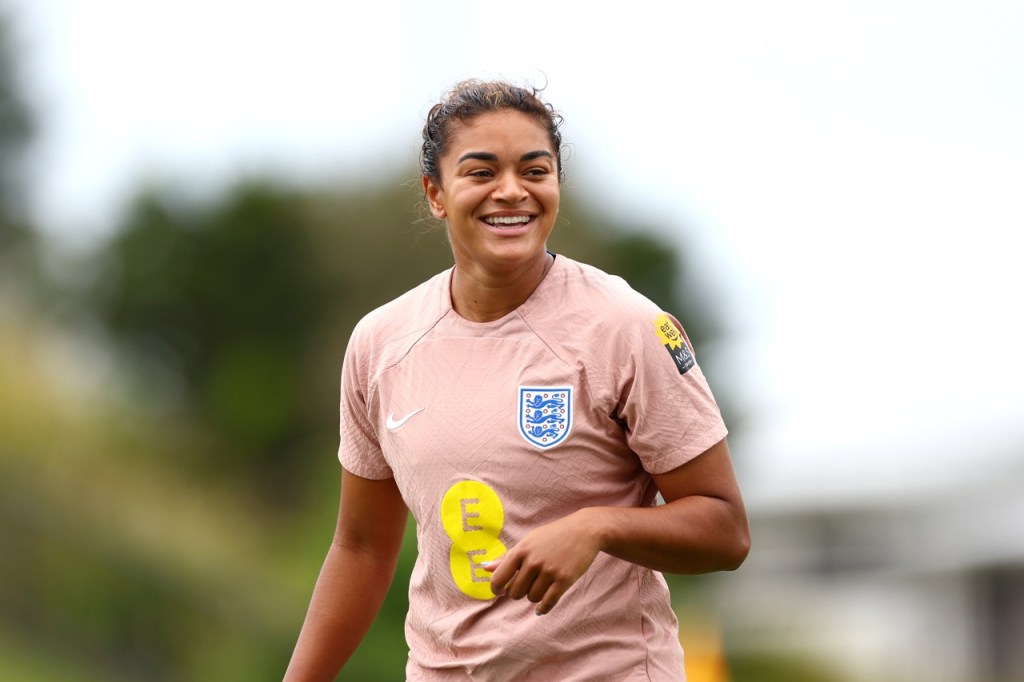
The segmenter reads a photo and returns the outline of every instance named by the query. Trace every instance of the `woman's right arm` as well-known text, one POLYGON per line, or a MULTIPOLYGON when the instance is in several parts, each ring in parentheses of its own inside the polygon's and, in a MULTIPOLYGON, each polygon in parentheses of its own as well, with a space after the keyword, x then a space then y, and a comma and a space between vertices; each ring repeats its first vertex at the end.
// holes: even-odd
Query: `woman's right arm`
POLYGON ((332 681, 355 650, 375 618, 392 581, 406 524, 408 512, 393 478, 378 480, 361 478, 343 469, 339 515, 335 535, 315 587, 309 608, 285 676, 285 682, 332 681))

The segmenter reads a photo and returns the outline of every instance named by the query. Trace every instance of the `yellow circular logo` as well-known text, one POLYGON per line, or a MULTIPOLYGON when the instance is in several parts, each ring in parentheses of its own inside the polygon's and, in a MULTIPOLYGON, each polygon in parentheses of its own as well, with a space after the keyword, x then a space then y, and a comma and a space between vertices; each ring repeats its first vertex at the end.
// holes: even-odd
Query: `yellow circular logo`
POLYGON ((441 503, 441 516, 444 529, 453 542, 450 552, 450 570, 455 583, 462 592, 473 598, 484 600, 492 599, 494 595, 490 588, 490 573, 482 568, 481 564, 496 559, 505 553, 506 549, 499 537, 504 521, 504 510, 500 499, 495 491, 482 482, 468 480, 455 483, 445 494, 441 503))

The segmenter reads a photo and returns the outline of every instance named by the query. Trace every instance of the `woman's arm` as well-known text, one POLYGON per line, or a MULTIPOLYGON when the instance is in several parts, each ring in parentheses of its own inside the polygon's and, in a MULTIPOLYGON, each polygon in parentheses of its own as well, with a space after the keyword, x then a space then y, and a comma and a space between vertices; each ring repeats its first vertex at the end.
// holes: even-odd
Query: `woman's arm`
POLYGON ((309 608, 284 679, 288 682, 332 681, 355 650, 375 618, 392 581, 407 520, 407 510, 393 478, 372 481, 343 470, 339 516, 335 535, 315 587, 309 608))
POLYGON ((737 569, 749 552, 750 535, 746 512, 735 476, 726 440, 722 440, 691 461, 666 473, 652 476, 666 503, 658 507, 643 509, 594 508, 580 512, 585 516, 589 513, 593 531, 600 539, 601 550, 620 558, 663 572, 693 574, 737 569))
POLYGON ((649 508, 594 507, 580 510, 560 520, 534 530, 492 566, 492 588, 496 594, 506 594, 517 599, 525 597, 538 604, 538 614, 547 613, 589 567, 598 553, 602 551, 631 562, 665 572, 692 574, 735 569, 743 562, 749 550, 750 534, 745 510, 733 469, 727 443, 723 440, 694 459, 669 472, 653 476, 666 504, 649 508))

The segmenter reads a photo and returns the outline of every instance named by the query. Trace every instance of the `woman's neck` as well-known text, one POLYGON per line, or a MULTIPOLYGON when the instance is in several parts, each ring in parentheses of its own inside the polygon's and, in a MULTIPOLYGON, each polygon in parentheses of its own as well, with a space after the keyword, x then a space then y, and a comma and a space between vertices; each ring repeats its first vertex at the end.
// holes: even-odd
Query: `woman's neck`
POLYGON ((454 310, 465 319, 475 322, 487 322, 499 319, 521 306, 533 293, 547 274, 554 262, 554 255, 546 251, 522 270, 496 275, 478 268, 456 266, 453 273, 451 288, 451 299, 454 310))

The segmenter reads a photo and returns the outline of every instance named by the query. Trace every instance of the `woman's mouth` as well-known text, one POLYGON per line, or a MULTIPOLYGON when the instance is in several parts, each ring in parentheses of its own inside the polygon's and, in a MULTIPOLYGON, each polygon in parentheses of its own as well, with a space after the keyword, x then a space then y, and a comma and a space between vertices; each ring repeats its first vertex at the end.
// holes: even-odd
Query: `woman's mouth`
POLYGON ((521 215, 517 216, 490 216, 483 218, 483 221, 489 225, 501 228, 506 226, 513 227, 524 225, 532 220, 532 216, 526 215, 521 215))

